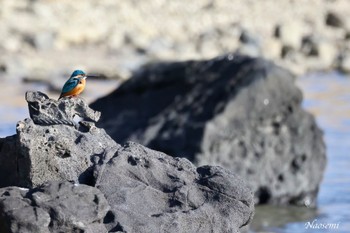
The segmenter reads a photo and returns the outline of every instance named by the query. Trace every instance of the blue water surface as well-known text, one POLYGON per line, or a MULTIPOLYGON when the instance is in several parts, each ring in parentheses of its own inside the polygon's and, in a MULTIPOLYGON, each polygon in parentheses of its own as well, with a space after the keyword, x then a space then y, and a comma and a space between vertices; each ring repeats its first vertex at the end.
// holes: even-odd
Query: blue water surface
POLYGON ((15 107, 6 105, 4 106, 0 106, 0 137, 4 137, 12 135, 16 133, 16 125, 18 121, 28 117, 28 112, 27 107, 21 106, 19 106, 15 107))
POLYGON ((316 73, 307 75, 299 78, 297 83, 304 93, 304 98, 303 107, 314 114, 319 126, 324 130, 324 137, 327 148, 327 166, 318 196, 318 206, 314 215, 310 215, 303 220, 288 220, 291 222, 276 227, 272 220, 267 226, 261 226, 256 232, 295 233, 350 233, 350 77, 336 72, 331 73, 316 73), (319 224, 333 224, 329 229, 311 228, 309 224, 313 222, 319 224))

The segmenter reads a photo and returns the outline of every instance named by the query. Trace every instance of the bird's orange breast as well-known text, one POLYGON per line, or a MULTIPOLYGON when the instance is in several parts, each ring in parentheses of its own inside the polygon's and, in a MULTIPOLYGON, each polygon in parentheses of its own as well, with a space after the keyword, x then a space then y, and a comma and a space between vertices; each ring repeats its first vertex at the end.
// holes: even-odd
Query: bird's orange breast
POLYGON ((71 96, 75 96, 80 94, 82 93, 84 89, 86 84, 86 80, 84 79, 82 79, 75 88, 68 92, 61 95, 61 97, 71 96))

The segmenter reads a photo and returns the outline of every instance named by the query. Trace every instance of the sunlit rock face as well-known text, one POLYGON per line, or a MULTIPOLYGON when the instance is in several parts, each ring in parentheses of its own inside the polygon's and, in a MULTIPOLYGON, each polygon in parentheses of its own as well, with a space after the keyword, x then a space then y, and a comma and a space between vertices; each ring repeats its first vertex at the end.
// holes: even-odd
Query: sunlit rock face
POLYGON ((119 144, 129 140, 136 141, 153 149, 159 150, 180 157, 185 157, 200 165, 206 164, 219 165, 231 169, 246 179, 256 193, 256 203, 292 204, 313 206, 315 201, 326 163, 325 150, 322 131, 318 127, 313 116, 302 109, 301 104, 303 98, 301 91, 294 85, 294 76, 288 71, 262 59, 229 54, 211 60, 165 63, 150 65, 135 72, 134 76, 109 95, 96 101, 90 106, 102 112, 101 120, 97 125, 104 128, 119 144))
POLYGON ((18 122, 16 128, 16 135, 2 139, 0 139, 0 176, 8 178, 0 180, 0 187, 4 187, 12 185, 24 187, 35 187, 51 180, 60 181, 68 181, 88 183, 89 173, 85 171, 93 165, 94 158, 102 155, 106 149, 115 148, 119 146, 104 130, 96 127, 95 122, 99 119, 100 113, 91 109, 83 99, 79 97, 73 98, 63 98, 59 100, 50 99, 46 94, 39 92, 27 92, 25 96, 28 104, 30 118, 25 119, 18 122), (76 121, 74 116, 79 116, 82 121, 76 121))

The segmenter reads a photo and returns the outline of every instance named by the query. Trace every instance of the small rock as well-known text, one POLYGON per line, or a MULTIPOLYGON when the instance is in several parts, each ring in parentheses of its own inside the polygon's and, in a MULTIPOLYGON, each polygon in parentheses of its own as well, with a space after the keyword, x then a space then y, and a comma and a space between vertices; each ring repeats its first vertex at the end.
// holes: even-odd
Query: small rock
POLYGON ((248 56, 251 57, 257 57, 261 56, 261 51, 259 47, 255 44, 242 44, 244 45, 240 45, 238 49, 236 51, 237 54, 242 55, 248 56))
POLYGON ((239 54, 248 56, 253 57, 257 57, 261 56, 261 49, 260 42, 259 38, 248 31, 246 30, 242 30, 242 32, 239 38, 240 42, 241 40, 241 46, 240 44, 239 48, 235 51, 239 54))
POLYGON ((277 25, 275 29, 275 37, 279 39, 282 42, 283 46, 287 46, 295 49, 299 49, 300 48, 303 35, 303 25, 296 21, 287 21, 287 22, 277 25))
POLYGON ((239 39, 242 43, 251 44, 259 44, 259 39, 254 35, 250 32, 246 30, 243 29, 239 38, 239 39))
POLYGON ((2 73, 6 73, 7 69, 7 66, 4 64, 0 64, 0 72, 2 73))
MULTIPOLYGON (((337 49, 334 44, 321 38, 311 35, 309 36, 305 36, 302 41, 301 51, 305 56, 318 58, 318 69, 329 67, 333 66, 337 56, 337 49)), ((317 67, 313 66, 314 69, 317 69, 317 67)))
POLYGON ((344 52, 339 55, 336 66, 339 70, 345 73, 350 73, 350 52, 348 51, 349 52, 344 52))
POLYGON ((344 22, 343 21, 339 15, 340 14, 338 14, 334 12, 329 12, 326 14, 325 21, 326 25, 333 27, 335 27, 339 28, 344 26, 344 22))
POLYGON ((281 51, 281 58, 291 60, 295 60, 296 54, 297 56, 297 51, 292 47, 287 45, 283 45, 285 46, 282 46, 281 51))
POLYGON ((309 56, 319 56, 319 50, 318 41, 319 41, 315 36, 309 35, 311 36, 305 36, 302 40, 301 51, 304 55, 309 56))
POLYGON ((344 39, 346 40, 350 40, 350 31, 347 31, 345 34, 344 39))
POLYGON ((319 45, 319 56, 322 66, 322 67, 326 67, 330 68, 334 67, 336 59, 338 54, 338 50, 335 44, 328 41, 321 41, 319 45))
POLYGON ((263 56, 270 59, 275 60, 279 59, 281 55, 282 46, 280 41, 275 38, 270 38, 272 39, 265 40, 263 41, 263 45, 261 46, 263 49, 263 56))

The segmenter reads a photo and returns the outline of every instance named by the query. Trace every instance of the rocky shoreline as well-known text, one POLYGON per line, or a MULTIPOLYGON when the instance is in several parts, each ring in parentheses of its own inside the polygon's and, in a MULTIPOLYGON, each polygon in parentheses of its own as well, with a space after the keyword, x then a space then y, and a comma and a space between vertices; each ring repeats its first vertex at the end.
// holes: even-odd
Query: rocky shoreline
POLYGON ((30 118, 18 122, 15 135, 0 139, 0 177, 8 177, 0 181, 0 232, 59 232, 62 228, 67 232, 108 232, 237 232, 246 230, 254 215, 254 204, 290 205, 316 207, 316 199, 326 163, 325 148, 322 131, 318 127, 313 116, 301 108, 302 94, 294 84, 295 78, 292 73, 266 60, 231 53, 213 59, 200 61, 158 63, 143 67, 111 94, 98 100, 90 106, 81 98, 65 98, 54 100, 40 92, 27 92, 25 96, 28 103, 30 118), (75 120, 78 115, 81 121, 75 120))
MULTIPOLYGON (((18 121, 15 135, 0 139, 0 232, 131 232, 240 232, 246 230, 254 215, 254 205, 265 204, 316 207, 317 196, 327 160, 323 134, 312 115, 302 108, 303 95, 294 82, 297 76, 309 71, 334 69, 350 73, 350 23, 349 16, 350 2, 345 0, 299 0, 234 1, 222 0, 182 2, 156 1, 119 1, 109 0, 93 1, 3 0, 0 10, 0 80, 10 84, 9 92, 18 93, 19 82, 41 82, 55 91, 59 90, 66 71, 78 68, 101 75, 101 79, 117 79, 124 82, 115 91, 89 105, 81 98, 64 98, 57 101, 38 91, 26 92, 30 118, 18 121)), ((4 92, 4 102, 13 97, 4 92)))
POLYGON ((10 78, 22 78, 26 80, 41 80, 54 75, 53 71, 61 75, 68 70, 73 70, 72 66, 103 74, 109 78, 129 78, 133 69, 150 62, 159 61, 208 59, 225 53, 238 52, 242 54, 267 58, 297 74, 303 74, 307 71, 337 69, 346 72, 350 72, 350 50, 349 46, 350 30, 349 12, 350 4, 348 0, 306 0, 294 1, 290 0, 242 1, 215 0, 211 1, 173 2, 169 3, 161 0, 143 2, 102 0, 97 3, 81 0, 73 2, 41 0, 37 1, 23 0, 18 1, 4 0, 0 12, 0 48, 1 52, 0 63, 0 72, 2 76, 10 78))

